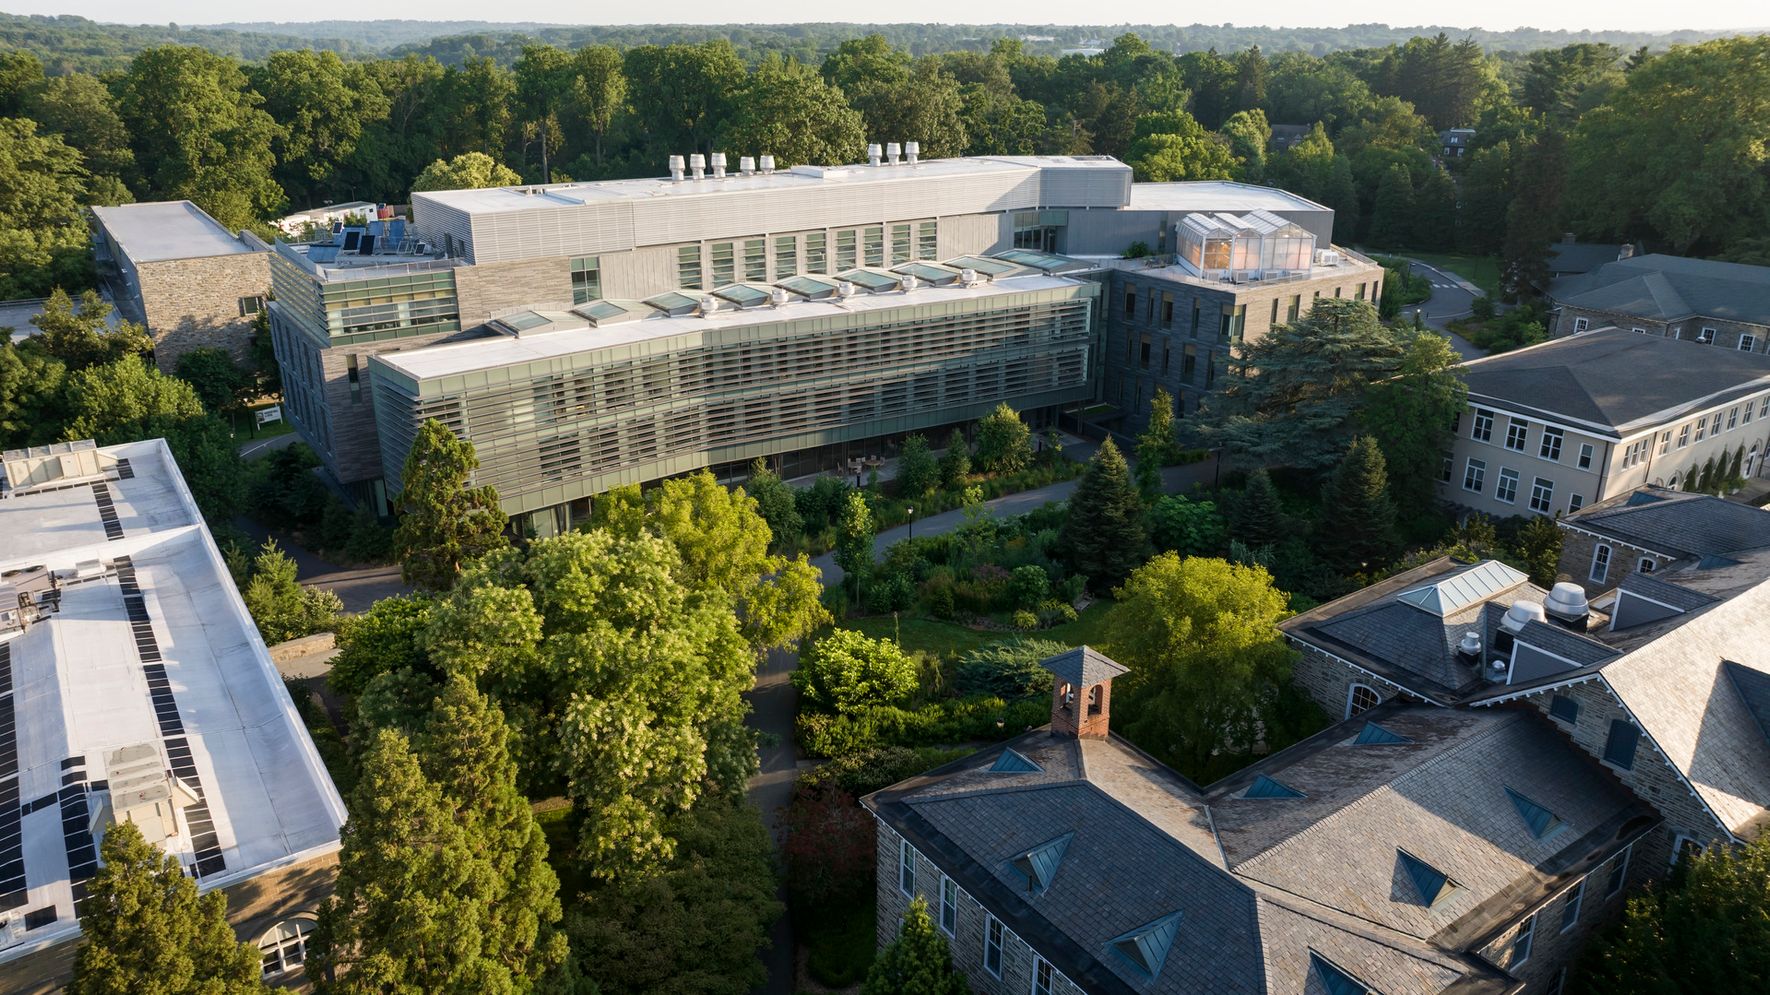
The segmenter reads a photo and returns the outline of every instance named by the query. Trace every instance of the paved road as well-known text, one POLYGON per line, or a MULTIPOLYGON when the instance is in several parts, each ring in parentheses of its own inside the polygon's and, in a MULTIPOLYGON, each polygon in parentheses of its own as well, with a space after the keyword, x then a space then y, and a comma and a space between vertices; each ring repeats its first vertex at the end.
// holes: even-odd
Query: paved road
POLYGON ((1404 309, 1403 314, 1408 317, 1417 308, 1425 325, 1445 335, 1464 359, 1478 358, 1486 354, 1467 340, 1447 329, 1450 321, 1471 315, 1473 299, 1483 293, 1480 289, 1462 278, 1418 260, 1409 260, 1412 267, 1431 281, 1432 296, 1425 302, 1404 309))
MULTIPOLYGON (((773 651, 758 669, 756 686, 747 696, 752 710, 745 723, 768 739, 759 749, 760 771, 748 784, 748 799, 759 808, 764 824, 779 848, 782 840, 779 818, 781 810, 789 803, 800 766, 794 735, 797 693, 789 678, 798 661, 796 654, 785 651, 773 651)), ((756 990, 757 995, 791 995, 796 989, 796 947, 790 914, 783 914, 770 930, 770 949, 762 955, 768 970, 768 980, 756 990)), ((779 897, 786 902, 784 885, 779 897)))
POLYGON ((238 442, 237 449, 240 456, 245 459, 262 457, 276 450, 281 449, 300 441, 298 434, 293 431, 281 435, 258 439, 249 438, 238 442))
POLYGON ((340 596, 346 612, 357 613, 365 611, 376 601, 393 595, 407 593, 412 589, 401 580, 399 565, 391 565, 350 568, 328 562, 295 543, 286 533, 267 529, 261 524, 244 516, 237 516, 233 524, 251 537, 255 548, 273 536, 281 548, 296 562, 299 580, 303 585, 330 590, 340 596))

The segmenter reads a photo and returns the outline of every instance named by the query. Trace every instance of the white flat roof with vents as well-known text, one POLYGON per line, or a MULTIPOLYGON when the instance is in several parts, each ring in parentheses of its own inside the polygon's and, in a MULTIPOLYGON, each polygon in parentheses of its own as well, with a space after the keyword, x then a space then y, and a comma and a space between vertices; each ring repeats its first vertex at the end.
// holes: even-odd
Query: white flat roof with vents
POLYGON ((114 242, 136 263, 239 254, 256 251, 190 201, 155 202, 91 208, 94 214, 114 242))
POLYGON ((0 572, 16 580, 63 572, 58 610, 46 611, 24 630, 0 638, 0 707, 15 716, 12 728, 0 722, 0 796, 11 801, 0 821, 0 963, 74 937, 78 934, 76 902, 83 895, 106 814, 147 798, 169 800, 176 833, 163 844, 209 890, 337 850, 344 809, 162 439, 102 448, 119 462, 95 483, 88 477, 0 498, 0 572), (112 805, 109 767, 123 771, 134 794, 112 805))

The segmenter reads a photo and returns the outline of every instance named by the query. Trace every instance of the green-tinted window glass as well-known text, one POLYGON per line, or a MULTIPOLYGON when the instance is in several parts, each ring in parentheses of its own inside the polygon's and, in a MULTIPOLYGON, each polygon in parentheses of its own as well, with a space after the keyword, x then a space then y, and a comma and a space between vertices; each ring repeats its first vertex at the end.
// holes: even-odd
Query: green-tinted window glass
POLYGON ((703 289, 700 246, 681 246, 678 251, 678 285, 685 289, 703 289))
POLYGON ((926 221, 918 224, 917 231, 917 239, 916 258, 923 260, 933 260, 938 258, 937 225, 932 221, 926 221))
POLYGON ((764 239, 754 239, 744 242, 744 279, 748 281, 767 281, 767 272, 766 244, 764 239))
POLYGON ((798 274, 797 241, 796 235, 778 236, 775 240, 775 280, 781 280, 798 274))
POLYGON ((897 265, 909 261, 910 257, 911 229, 910 224, 899 224, 891 226, 891 249, 890 264, 897 265))
POLYGON ((876 267, 884 266, 884 231, 883 226, 872 226, 864 230, 865 265, 876 267))
POLYGON ((602 295, 600 280, 599 259, 594 257, 576 258, 572 262, 572 287, 574 304, 582 304, 601 299, 602 295))
POLYGON ((857 242, 857 233, 854 229, 837 232, 836 245, 836 264, 833 271, 840 272, 855 268, 858 263, 856 246, 857 242))
POLYGON ((827 236, 820 232, 805 235, 805 271, 809 273, 823 273, 828 272, 827 243, 827 236))
POLYGON ((713 243, 710 250, 712 282, 714 288, 735 282, 736 274, 734 244, 730 242, 713 243))

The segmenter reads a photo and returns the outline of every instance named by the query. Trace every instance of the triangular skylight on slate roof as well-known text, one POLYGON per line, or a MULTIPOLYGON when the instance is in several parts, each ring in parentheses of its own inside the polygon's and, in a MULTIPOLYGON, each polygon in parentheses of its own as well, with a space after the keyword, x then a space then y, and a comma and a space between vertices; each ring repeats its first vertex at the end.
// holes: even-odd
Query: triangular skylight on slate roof
POLYGON ((1723 670, 1754 720, 1767 745, 1770 745, 1770 675, 1729 660, 1723 660, 1723 670))
POLYGON ((1623 506, 1628 507, 1636 507, 1663 502, 1668 499, 1663 496, 1650 493, 1646 491, 1637 491, 1629 496, 1623 506))
POLYGON ((1400 863, 1416 890, 1424 905, 1429 908, 1460 887, 1442 872, 1404 850, 1398 848, 1397 852, 1400 863))
POLYGON ((988 770, 997 773, 1039 773, 1044 770, 1040 765, 1014 750, 1010 748, 1005 748, 988 770))
POLYGON ((1108 941, 1112 948, 1149 978, 1158 977, 1180 925, 1182 913, 1177 911, 1108 941))
POLYGON ((1371 721, 1367 721, 1355 739, 1353 745, 1392 745, 1407 744, 1413 741, 1371 721))
POLYGON ((1070 832, 1012 858, 1010 865, 1027 879, 1027 891, 1032 894, 1042 893, 1050 886, 1074 833, 1070 832))
POLYGON ((1496 560, 1487 560, 1459 573, 1397 595, 1397 600, 1441 617, 1448 617, 1471 606, 1488 600, 1527 581, 1528 576, 1496 560))
POLYGON ((1696 566, 1697 570, 1711 570, 1740 565, 1740 560, 1717 554, 1711 554, 1701 557, 1696 566))
POLYGON ((1505 787, 1505 792, 1534 837, 1539 840, 1551 837, 1566 824, 1549 810, 1509 787, 1505 787))
POLYGON ((1306 797, 1303 793, 1266 775, 1262 774, 1257 776, 1253 783, 1247 788, 1242 797, 1248 799, 1288 799, 1306 797))
POLYGON ((1321 983, 1328 995, 1381 995, 1376 990, 1325 959, 1312 950, 1310 954, 1311 969, 1321 983))

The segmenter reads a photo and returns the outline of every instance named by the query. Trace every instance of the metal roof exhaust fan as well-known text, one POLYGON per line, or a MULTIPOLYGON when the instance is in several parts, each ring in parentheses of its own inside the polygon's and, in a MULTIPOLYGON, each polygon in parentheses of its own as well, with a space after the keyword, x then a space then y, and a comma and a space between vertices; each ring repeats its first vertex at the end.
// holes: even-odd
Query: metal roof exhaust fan
POLYGON ((880 165, 882 153, 881 146, 877 143, 869 143, 867 147, 868 164, 872 166, 876 166, 880 165))
POLYGON ((1548 617, 1557 623, 1574 631, 1583 632, 1587 627, 1589 605, 1583 590, 1577 583, 1559 582, 1554 585, 1543 607, 1548 617))
POLYGON ((888 163, 894 166, 899 164, 900 158, 900 145, 896 142, 891 142, 886 144, 885 149, 885 156, 888 163))
POLYGON ((711 164, 714 179, 723 179, 726 174, 727 157, 723 152, 715 152, 711 154, 711 164))
POLYGON ((672 182, 680 182, 684 179, 685 163, 683 155, 670 155, 668 161, 669 169, 672 182))
POLYGON ((1514 602, 1501 619, 1500 624, 1502 630, 1514 636, 1520 634, 1526 625, 1532 621, 1542 622, 1546 620, 1543 606, 1535 603, 1520 600, 1514 602))
POLYGON ((703 179, 705 170, 706 162, 705 156, 700 153, 694 153, 689 156, 689 166, 692 174, 692 178, 697 181, 703 179))
POLYGON ((772 307, 778 308, 786 305, 789 301, 789 294, 784 288, 776 287, 770 291, 770 303, 772 307))
POLYGON ((855 296, 857 289, 856 285, 849 281, 839 281, 837 285, 837 294, 839 298, 846 300, 855 296))
POLYGON ((919 159, 919 142, 915 141, 909 141, 904 144, 904 153, 908 164, 913 165, 917 164, 919 159))
POLYGON ((719 302, 717 298, 709 295, 700 297, 698 308, 700 316, 704 317, 708 317, 716 313, 719 309, 719 302))
POLYGON ((741 175, 747 176, 752 175, 755 171, 755 161, 753 157, 749 156, 741 156, 739 160, 739 170, 741 175))
POLYGON ((901 288, 904 293, 914 292, 919 286, 919 281, 917 277, 912 274, 905 274, 900 283, 901 288))
POLYGON ((1482 637, 1478 631, 1472 629, 1464 632, 1457 646, 1457 652, 1459 656, 1465 663, 1478 664, 1480 660, 1482 649, 1482 637))
POLYGON ((963 268, 960 273, 960 284, 967 288, 975 287, 979 281, 978 270, 971 268, 963 268))

